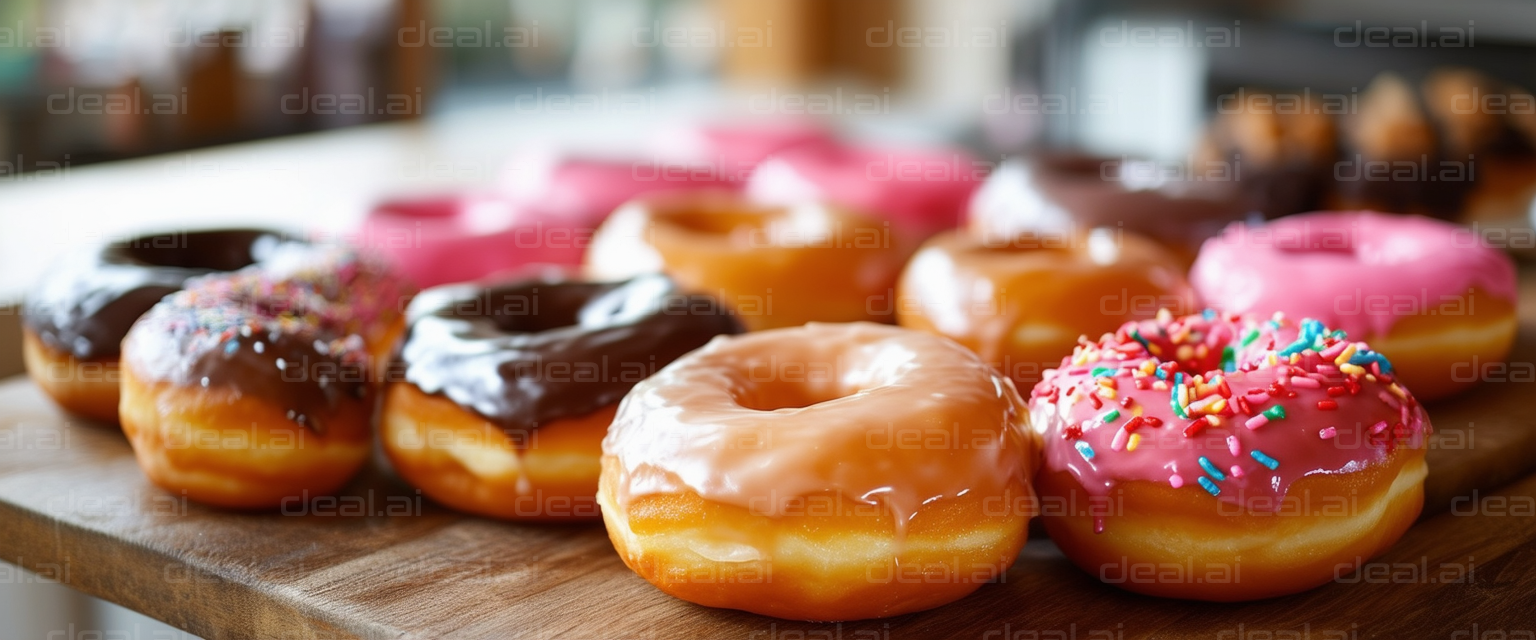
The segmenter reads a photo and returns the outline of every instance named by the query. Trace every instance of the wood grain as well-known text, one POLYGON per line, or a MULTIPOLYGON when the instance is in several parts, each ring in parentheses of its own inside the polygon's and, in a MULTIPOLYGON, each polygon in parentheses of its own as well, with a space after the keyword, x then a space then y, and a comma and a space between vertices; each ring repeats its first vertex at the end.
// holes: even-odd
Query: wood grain
MULTIPOLYGON (((1370 570, 1301 595, 1254 603, 1219 605, 1147 598, 1109 587, 1068 563, 1048 540, 1033 540, 1004 578, 952 606, 886 620, 827 625, 786 622, 743 613, 702 608, 665 596, 623 567, 599 525, 529 527, 466 517, 441 509, 374 466, 351 484, 338 502, 315 499, 287 513, 234 513, 205 508, 158 490, 142 477, 125 440, 116 429, 63 416, 24 378, 0 382, 0 558, 208 638, 691 638, 831 639, 958 638, 1013 640, 1029 638, 1308 638, 1500 637, 1493 632, 1536 629, 1536 478, 1521 479, 1536 465, 1536 428, 1527 412, 1536 384, 1490 381, 1467 395, 1429 407, 1438 432, 1430 457, 1426 517, 1370 570)), ((1513 361, 1536 363, 1536 323, 1526 322, 1513 361)))

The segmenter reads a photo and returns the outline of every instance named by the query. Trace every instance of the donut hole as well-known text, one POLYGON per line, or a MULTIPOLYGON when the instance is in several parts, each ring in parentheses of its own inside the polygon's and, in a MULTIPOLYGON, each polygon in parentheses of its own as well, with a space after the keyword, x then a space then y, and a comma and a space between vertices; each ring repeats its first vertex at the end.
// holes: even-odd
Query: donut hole
POLYGON ((261 258, 261 254, 282 239, 268 231, 249 229, 156 234, 137 237, 120 244, 120 250, 130 261, 149 266, 232 271, 252 265, 261 258))
POLYGON ((787 217, 783 210, 775 209, 761 210, 683 210, 660 213, 657 217, 658 221, 696 233, 708 235, 727 235, 747 231, 759 231, 769 228, 775 221, 782 220, 787 217))
POLYGON ((854 395, 858 390, 849 389, 833 381, 818 382, 809 380, 772 380, 738 387, 733 394, 735 400, 740 406, 751 410, 769 412, 784 409, 800 409, 854 395))
POLYGON ((1024 231, 1019 233, 1003 236, 985 233, 967 248, 970 252, 980 255, 1000 255, 1030 253, 1048 253, 1065 255, 1072 252, 1078 241, 1075 236, 1067 232, 1033 231, 1024 231))

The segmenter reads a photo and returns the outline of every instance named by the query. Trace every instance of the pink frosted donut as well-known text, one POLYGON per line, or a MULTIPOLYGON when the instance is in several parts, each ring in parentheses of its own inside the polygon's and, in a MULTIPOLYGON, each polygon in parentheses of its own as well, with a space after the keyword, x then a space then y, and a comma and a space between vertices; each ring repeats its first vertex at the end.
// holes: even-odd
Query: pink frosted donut
POLYGON ((512 201, 583 228, 594 228, 621 204, 647 192, 701 188, 734 188, 733 177, 708 164, 682 164, 651 158, 607 158, 568 156, 557 154, 533 153, 514 160, 506 169, 501 190, 512 201))
POLYGON ((1483 244, 1475 233, 1458 225, 1422 217, 1363 212, 1319 212, 1282 218, 1257 227, 1237 224, 1204 243, 1192 271, 1191 282, 1208 305, 1235 313, 1283 313, 1291 317, 1312 317, 1368 341, 1398 364, 1400 379, 1423 399, 1439 398, 1471 384, 1478 376, 1473 363, 1503 362, 1512 345, 1516 329, 1517 290, 1514 263, 1501 252, 1483 244))
POLYGON ((363 224, 359 243, 386 256, 398 269, 418 285, 427 286, 475 280, 497 272, 513 270, 530 264, 579 265, 597 222, 547 213, 497 196, 462 194, 424 198, 386 201, 369 213, 363 224))
POLYGON ((938 232, 958 226, 970 195, 986 174, 968 153, 958 149, 890 149, 829 145, 808 145, 789 150, 765 161, 754 171, 747 185, 748 192, 754 199, 773 204, 790 204, 807 201, 826 200, 872 215, 885 217, 910 240, 920 241, 938 232))
POLYGON ((1033 390, 1030 404, 1033 428, 1044 436, 1044 468, 1037 480, 1046 528, 1069 559, 1109 583, 1151 595, 1225 601, 1256 599, 1292 593, 1327 582, 1386 549, 1407 529, 1422 509, 1426 438, 1431 428, 1421 404, 1391 376, 1391 364, 1368 346, 1309 318, 1297 323, 1280 316, 1269 321, 1208 312, 1176 319, 1163 311, 1157 319, 1129 323, 1095 343, 1085 341, 1033 390), (1159 569, 1171 566, 1193 569, 1179 578, 1159 569))
POLYGON ((826 129, 813 121, 788 119, 747 124, 698 126, 663 133, 654 144, 666 156, 684 164, 712 164, 720 168, 723 174, 735 181, 745 181, 755 167, 771 156, 802 146, 823 146, 835 144, 835 139, 826 129))

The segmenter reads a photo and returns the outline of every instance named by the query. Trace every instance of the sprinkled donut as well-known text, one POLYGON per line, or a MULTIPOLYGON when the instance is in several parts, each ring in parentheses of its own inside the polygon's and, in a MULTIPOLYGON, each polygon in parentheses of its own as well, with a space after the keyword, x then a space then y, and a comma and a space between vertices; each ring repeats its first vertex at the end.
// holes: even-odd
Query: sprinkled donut
POLYGON ((1131 322, 1096 343, 1085 341, 1034 389, 1030 403, 1033 426, 1044 437, 1044 468, 1037 480, 1047 530, 1070 559, 1094 575, 1124 588, 1153 595, 1220 601, 1246 600, 1289 594, 1324 583, 1390 547, 1417 517, 1423 504, 1424 448, 1430 425, 1421 404, 1393 376, 1391 362, 1368 346, 1309 318, 1298 323, 1281 316, 1265 321, 1207 311, 1202 315, 1131 322), (1196 575, 1140 571, 1163 566, 1193 567, 1196 575))
POLYGON ((193 279, 184 290, 165 298, 134 324, 123 341, 121 422, 141 466, 153 482, 201 502, 233 508, 274 508, 289 500, 330 493, 347 481, 366 460, 370 446, 375 371, 403 324, 400 311, 412 292, 383 262, 345 247, 286 245, 260 265, 232 273, 193 279))

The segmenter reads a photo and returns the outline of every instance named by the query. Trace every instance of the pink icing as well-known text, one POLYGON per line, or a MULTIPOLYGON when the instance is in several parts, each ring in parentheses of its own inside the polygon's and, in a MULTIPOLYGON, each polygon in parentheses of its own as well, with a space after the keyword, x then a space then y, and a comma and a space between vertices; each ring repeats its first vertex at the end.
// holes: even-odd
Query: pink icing
POLYGON ((683 164, 712 164, 725 170, 732 180, 745 180, 755 167, 770 156, 801 146, 834 145, 836 139, 823 127, 809 120, 786 119, 734 125, 706 125, 689 127, 679 131, 666 131, 652 144, 665 156, 683 164))
POLYGON ((967 152, 956 149, 890 149, 825 145, 809 145, 792 149, 767 160, 753 172, 747 186, 748 193, 755 199, 775 204, 787 204, 809 200, 826 200, 873 215, 883 216, 912 238, 921 239, 958 225, 970 196, 986 173, 967 152))
POLYGON ((531 264, 579 265, 598 221, 549 214, 493 196, 465 194, 383 202, 366 216, 358 242, 388 257, 406 276, 422 286, 468 281, 531 264))
POLYGON ((1284 218, 1254 228, 1238 222, 1204 244, 1191 272, 1191 282, 1208 305, 1234 313, 1281 313, 1294 318, 1310 317, 1363 338, 1387 334, 1400 316, 1466 309, 1470 288, 1513 303, 1516 299, 1516 272, 1512 261, 1501 252, 1480 242, 1476 233, 1461 226, 1424 217, 1361 212, 1317 212, 1284 218))
POLYGON ((1423 448, 1431 427, 1421 405, 1385 371, 1366 346, 1321 330, 1322 337, 1303 348, 1296 344, 1300 325, 1286 320, 1259 323, 1250 317, 1206 315, 1131 322, 1099 343, 1085 343, 1034 388, 1030 403, 1034 428, 1043 434, 1046 468, 1069 472, 1092 495, 1108 495, 1118 483, 1133 481, 1165 483, 1176 489, 1216 494, 1218 500, 1258 510, 1279 511, 1290 484, 1308 475, 1349 473, 1385 461, 1396 447, 1423 448), (1181 418, 1172 407, 1180 372, 1190 392, 1181 418), (1141 368, 1147 361, 1164 370, 1166 380, 1141 368), (1359 355, 1345 360, 1367 364, 1336 364, 1352 346, 1359 355), (1202 415, 1217 415, 1220 424, 1212 426, 1202 415), (1137 336, 1166 357, 1153 355, 1137 336), (1230 359, 1222 357, 1226 346, 1233 348, 1230 359), (1246 347, 1241 345, 1250 334, 1255 336, 1246 347), (1141 436, 1133 449, 1131 435, 1141 436))

